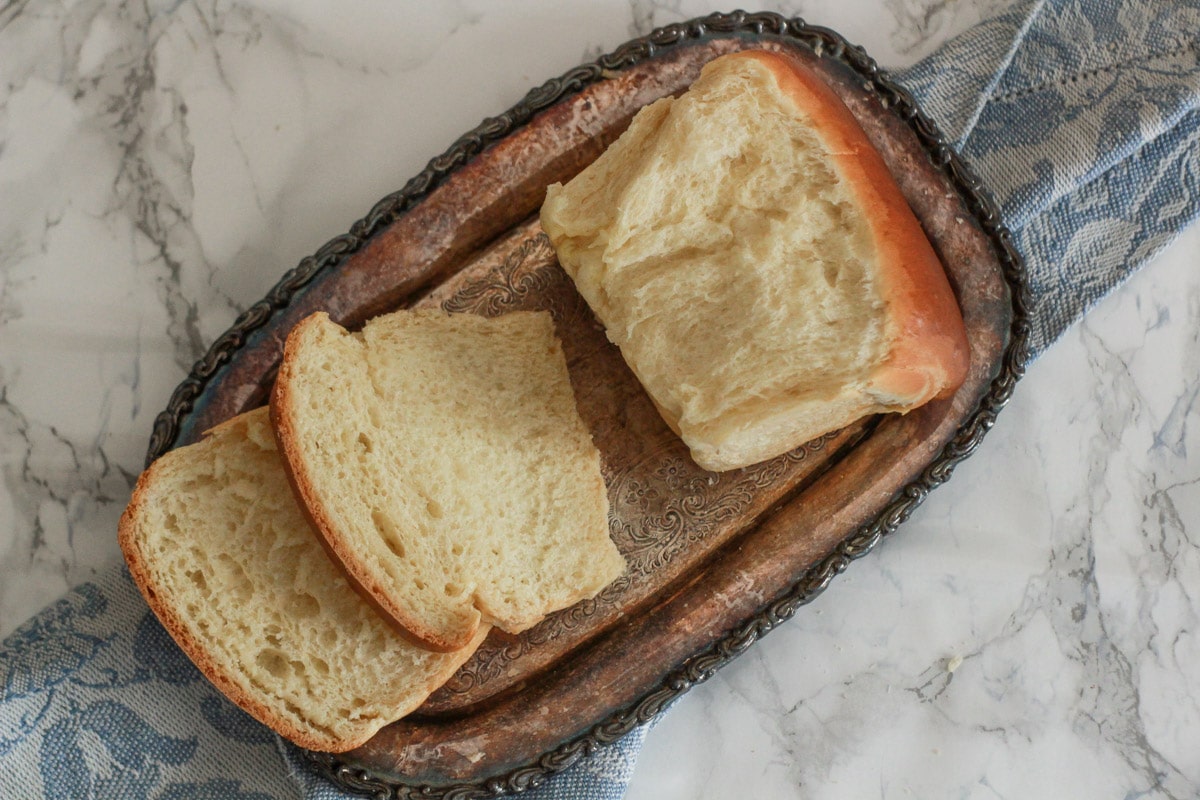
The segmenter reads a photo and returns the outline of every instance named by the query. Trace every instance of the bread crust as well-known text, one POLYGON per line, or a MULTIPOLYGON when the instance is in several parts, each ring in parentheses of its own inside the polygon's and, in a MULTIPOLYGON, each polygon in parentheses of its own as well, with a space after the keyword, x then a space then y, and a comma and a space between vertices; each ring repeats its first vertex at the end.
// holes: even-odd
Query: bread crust
MULTIPOLYGON (((910 411, 933 398, 954 394, 969 369, 969 346, 959 306, 943 266, 885 162, 842 99, 813 69, 794 55, 753 48, 720 57, 704 67, 699 80, 708 92, 726 76, 738 78, 752 62, 757 82, 783 110, 801 120, 820 143, 828 165, 859 215, 863 233, 870 240, 873 292, 880 300, 881 356, 847 384, 832 388, 824 400, 779 398, 745 405, 709 419, 688 419, 673 394, 675 388, 661 371, 644 377, 620 304, 630 298, 610 293, 601 266, 605 227, 616 224, 613 216, 573 220, 571 204, 594 196, 591 182, 551 186, 540 216, 565 268, 606 326, 638 379, 646 388, 667 425, 684 439, 696 463, 709 470, 720 471, 747 466, 787 452, 813 438, 873 413, 910 411)), ((620 139, 602 158, 619 151, 604 174, 621 176, 625 166, 637 177, 639 166, 628 163, 620 139)), ((639 116, 630 129, 649 136, 638 124, 639 116)))
MULTIPOLYGON (((166 462, 160 458, 140 475, 130 500, 118 523, 118 542, 134 582, 150 608, 171 637, 208 680, 230 700, 257 720, 285 738, 303 748, 334 753, 345 752, 362 745, 391 720, 379 720, 378 724, 364 725, 352 736, 343 737, 315 734, 311 729, 298 727, 288 718, 280 716, 231 676, 200 641, 193 636, 173 605, 161 598, 141 545, 142 539, 138 529, 143 507, 166 462)), ((474 647, 462 649, 463 656, 448 663, 443 671, 430 677, 413 696, 407 708, 401 708, 397 718, 414 710, 431 693, 448 680, 473 651, 474 647)), ((230 420, 205 433, 206 437, 235 422, 230 420)), ((486 627, 471 641, 477 646, 487 633, 486 627)))
POLYGON ((969 349, 964 321, 944 269, 890 171, 848 108, 825 82, 799 60, 774 51, 750 50, 731 56, 755 59, 770 70, 781 90, 814 122, 819 136, 825 141, 840 172, 862 208, 870 210, 867 219, 879 257, 877 272, 895 333, 889 356, 870 379, 870 390, 885 405, 918 406, 935 397, 952 394, 964 380, 969 364, 969 349))
MULTIPOLYGON (((496 320, 416 310, 374 320, 361 334, 349 334, 320 311, 303 320, 289 333, 270 405, 273 432, 296 502, 351 585, 409 640, 432 652, 449 653, 468 646, 479 628, 494 625, 516 634, 542 621, 548 612, 593 596, 625 567, 607 529, 607 499, 598 452, 577 412, 562 349, 547 312, 514 312, 496 320), (332 491, 328 460, 338 460, 346 451, 336 442, 320 446, 312 409, 346 387, 358 386, 359 371, 317 379, 319 356, 335 350, 344 363, 358 362, 360 344, 366 353, 389 335, 402 336, 415 329, 415 339, 450 336, 449 343, 468 341, 487 348, 477 339, 458 339, 459 333, 504 347, 509 340, 538 348, 525 354, 536 361, 538 380, 550 381, 536 403, 553 402, 544 420, 541 414, 517 413, 531 431, 530 446, 544 448, 536 453, 523 445, 487 451, 524 461, 521 474, 544 481, 537 486, 558 486, 563 473, 577 478, 552 499, 533 487, 530 502, 550 502, 551 519, 572 519, 580 525, 575 530, 546 530, 542 517, 530 510, 527 524, 538 524, 551 569, 543 575, 527 573, 528 564, 511 560, 532 538, 501 514, 494 525, 499 536, 524 537, 517 547, 487 560, 480 549, 493 522, 452 511, 437 543, 451 550, 451 540, 458 538, 455 555, 468 554, 441 569, 456 590, 425 602, 419 593, 432 584, 430 568, 397 552, 392 543, 374 539, 370 521, 355 516, 362 503, 332 491), (487 574, 484 563, 508 564, 515 578, 487 574), (505 581, 531 586, 525 598, 514 599, 505 581), (583 550, 565 550, 570 542, 578 542, 583 550), (324 386, 321 395, 310 394, 316 385, 324 386), (547 437, 556 425, 562 436, 547 437)), ((387 465, 365 463, 348 469, 364 481, 395 480, 397 497, 416 493, 405 480, 385 474, 418 431, 398 432, 387 429, 390 413, 384 409, 379 421, 349 424, 377 425, 384 444, 376 458, 392 459, 387 465)), ((499 362, 510 372, 495 385, 525 386, 527 379, 515 384, 510 374, 531 367, 510 357, 499 362)), ((430 531, 407 517, 397 525, 397 536, 416 536, 430 531)), ((508 390, 514 403, 528 405, 533 395, 523 388, 524 395, 508 390)), ((478 404, 463 412, 471 419, 471 411, 492 416, 497 409, 478 404)), ((445 455, 427 447, 420 452, 436 460, 445 455)), ((458 381, 449 391, 464 391, 474 384, 458 381)), ((513 490, 513 497, 525 502, 525 490, 513 490)), ((500 433, 512 437, 515 422, 500 433)), ((454 402, 475 403, 477 394, 454 402)), ((440 509, 440 504, 426 497, 424 502, 440 509)))
POLYGON ((325 324, 330 318, 325 312, 316 312, 297 324, 287 339, 278 375, 270 397, 270 415, 274 436, 284 464, 284 470, 302 512, 318 535, 318 539, 334 563, 342 570, 351 586, 371 605, 405 638, 416 645, 435 652, 448 653, 467 647, 474 639, 482 623, 481 617, 464 637, 444 637, 390 600, 389 593, 374 580, 357 557, 353 549, 347 546, 338 528, 320 502, 300 449, 298 432, 290 411, 294 406, 289 377, 295 366, 300 339, 307 329, 325 324))
MULTIPOLYGON (((211 683, 237 705, 261 722, 302 747, 335 752, 344 744, 347 751, 361 742, 347 743, 312 736, 309 731, 296 728, 287 720, 279 718, 264 704, 247 693, 223 671, 203 646, 191 635, 174 609, 161 600, 140 545, 137 524, 146 495, 162 467, 160 459, 146 469, 138 479, 131 499, 118 524, 118 541, 133 580, 152 611, 175 642, 211 683)), ((372 734, 367 734, 361 741, 365 741, 372 734)))

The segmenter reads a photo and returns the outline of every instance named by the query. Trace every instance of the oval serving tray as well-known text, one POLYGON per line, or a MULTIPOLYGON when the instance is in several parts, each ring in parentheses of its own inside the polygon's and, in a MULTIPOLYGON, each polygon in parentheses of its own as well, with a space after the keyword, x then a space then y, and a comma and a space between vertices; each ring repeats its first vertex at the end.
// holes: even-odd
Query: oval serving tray
POLYGON ((1023 269, 993 202, 908 94, 889 79, 865 53, 832 32, 773 14, 735 12, 668 26, 543 85, 502 116, 486 120, 350 229, 301 262, 211 346, 156 420, 147 462, 227 418, 265 402, 287 333, 303 316, 320 309, 350 327, 399 307, 430 306, 491 316, 522 308, 551 310, 566 353, 578 405, 600 450, 610 497, 610 529, 630 568, 595 599, 567 609, 517 637, 494 632, 473 658, 419 710, 346 755, 310 754, 319 769, 342 787, 383 797, 480 797, 519 791, 648 720, 693 685, 705 679, 822 591, 831 578, 889 534, 979 444, 1023 372, 1027 334, 1023 269), (971 349, 971 371, 959 392, 904 416, 876 416, 763 464, 717 475, 699 469, 659 415, 566 277, 535 218, 547 184, 567 180, 596 158, 647 102, 686 89, 704 63, 721 54, 751 47, 788 51, 812 64, 854 113, 888 165, 942 260, 964 313, 971 349))

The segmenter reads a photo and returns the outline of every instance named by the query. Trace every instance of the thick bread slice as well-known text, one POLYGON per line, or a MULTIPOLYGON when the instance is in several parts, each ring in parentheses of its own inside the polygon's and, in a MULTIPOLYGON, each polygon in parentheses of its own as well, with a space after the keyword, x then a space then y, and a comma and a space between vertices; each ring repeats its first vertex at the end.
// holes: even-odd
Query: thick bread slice
POLYGON ((608 535, 607 498, 598 452, 577 412, 562 350, 547 312, 517 312, 494 319, 423 310, 397 312, 370 321, 360 333, 350 334, 320 312, 299 323, 289 336, 271 402, 275 432, 297 495, 329 547, 361 590, 402 628, 434 650, 455 650, 471 642, 482 620, 514 633, 532 626, 549 613, 594 595, 623 571, 625 563, 608 535))
POLYGON ((330 561, 296 504, 276 450, 265 407, 218 425, 202 442, 166 453, 143 473, 119 526, 119 539, 134 580, 172 637, 210 680, 239 706, 286 738, 311 749, 341 752, 362 744, 380 728, 414 709, 461 665, 487 633, 483 628, 467 647, 451 655, 432 653, 408 642, 347 584, 343 572, 330 561))
POLYGON ((562 264, 668 422, 680 434, 701 466, 720 471, 763 461, 870 413, 911 410, 934 397, 952 393, 964 379, 969 357, 964 324, 942 266, 882 160, 840 98, 804 65, 785 55, 755 49, 711 61, 685 95, 663 99, 640 111, 625 134, 568 185, 550 185, 540 217, 562 264))

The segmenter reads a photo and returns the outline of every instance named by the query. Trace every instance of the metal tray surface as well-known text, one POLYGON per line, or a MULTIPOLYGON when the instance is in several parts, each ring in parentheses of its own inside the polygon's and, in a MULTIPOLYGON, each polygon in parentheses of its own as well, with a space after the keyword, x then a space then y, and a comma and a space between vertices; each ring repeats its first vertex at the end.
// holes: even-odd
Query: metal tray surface
POLYGON ((831 31, 769 13, 733 12, 666 26, 531 91, 518 105, 468 132, 401 189, 378 202, 367 215, 286 274, 264 299, 247 309, 195 365, 155 422, 146 463, 230 417, 266 402, 287 332, 316 309, 351 327, 397 307, 430 306, 491 316, 519 309, 549 309, 564 345, 578 406, 602 454, 611 507, 610 530, 630 569, 597 597, 556 614, 518 637, 495 631, 470 661, 418 711, 346 755, 309 754, 320 771, 346 789, 379 797, 476 798, 519 792, 644 723, 817 596, 833 577, 895 530, 980 442, 1024 371, 1028 332, 1024 270, 994 203, 909 94, 890 80, 863 51, 831 31), (598 156, 644 104, 686 88, 708 60, 745 47, 785 50, 811 63, 846 103, 886 161, 947 269, 967 324, 972 356, 969 377, 957 393, 904 416, 873 417, 759 465, 715 475, 697 467, 665 424, 559 265, 535 218, 548 183, 567 180, 598 156))

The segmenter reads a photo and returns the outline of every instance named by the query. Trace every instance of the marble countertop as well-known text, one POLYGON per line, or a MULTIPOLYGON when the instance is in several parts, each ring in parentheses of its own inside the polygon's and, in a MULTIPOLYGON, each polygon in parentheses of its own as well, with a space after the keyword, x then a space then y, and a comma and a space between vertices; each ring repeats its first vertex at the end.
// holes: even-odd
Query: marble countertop
MULTIPOLYGON (((346 227, 479 120, 511 106, 527 89, 660 24, 716 10, 705 3, 673 1, 384 3, 246 2, 80 2, 68 4, 7 3, 0 10, 0 556, 0 636, 119 557, 114 528, 142 464, 153 417, 207 345, 296 262, 346 227)), ((628 798, 821 797, 1200 797, 1200 471, 1200 390, 1200 227, 1194 226, 1036 361, 984 444, 893 538, 850 569, 818 600, 672 708, 650 733, 628 798)), ((766 6, 838 29, 889 67, 909 64, 990 11, 1002 0, 814 0, 766 6)))

